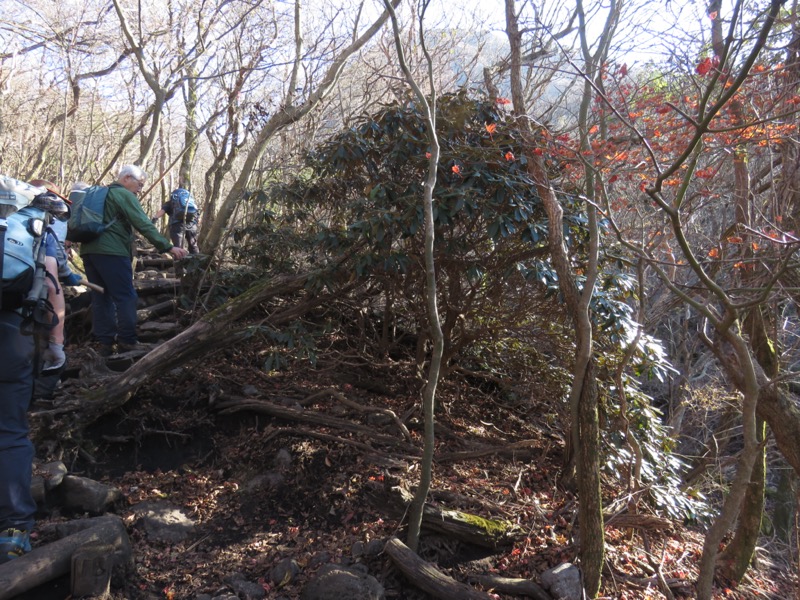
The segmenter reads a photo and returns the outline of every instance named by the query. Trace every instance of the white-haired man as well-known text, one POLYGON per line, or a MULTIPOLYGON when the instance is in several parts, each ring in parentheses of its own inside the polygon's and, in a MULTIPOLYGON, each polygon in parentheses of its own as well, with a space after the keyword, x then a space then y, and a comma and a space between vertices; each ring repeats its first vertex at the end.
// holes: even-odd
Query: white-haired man
POLYGON ((104 293, 92 292, 92 314, 94 339, 99 343, 99 354, 107 356, 112 354, 115 342, 121 352, 138 348, 136 328, 137 295, 133 285, 132 256, 134 230, 139 232, 161 252, 170 253, 177 259, 185 258, 187 251, 174 245, 157 230, 143 210, 137 198, 144 185, 146 173, 137 165, 125 165, 120 169, 116 182, 109 186, 105 203, 104 220, 109 226, 96 240, 82 244, 80 252, 88 280, 104 288, 104 293))

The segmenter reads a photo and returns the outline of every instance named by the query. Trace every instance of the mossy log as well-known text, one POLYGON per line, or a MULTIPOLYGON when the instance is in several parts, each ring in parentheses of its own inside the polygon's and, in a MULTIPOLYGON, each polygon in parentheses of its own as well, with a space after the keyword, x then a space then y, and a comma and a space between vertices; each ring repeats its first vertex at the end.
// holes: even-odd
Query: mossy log
MULTIPOLYGON (((470 544, 492 549, 512 544, 518 537, 518 533, 512 524, 507 521, 487 518, 462 511, 440 508, 426 504, 423 511, 422 529, 434 531, 470 544)), ((398 486, 388 488, 378 484, 367 487, 367 493, 373 505, 387 512, 389 516, 400 518, 404 515, 413 498, 410 492, 398 486)))

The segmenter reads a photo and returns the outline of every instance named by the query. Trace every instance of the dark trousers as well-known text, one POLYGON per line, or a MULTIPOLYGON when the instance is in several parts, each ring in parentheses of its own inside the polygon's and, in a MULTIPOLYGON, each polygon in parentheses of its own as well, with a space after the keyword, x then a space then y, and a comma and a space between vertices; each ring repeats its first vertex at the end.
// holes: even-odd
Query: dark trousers
POLYGON ((28 436, 29 430, 27 415, 32 395, 34 374, 34 340, 32 336, 25 336, 20 333, 21 316, 11 311, 0 311, 0 530, 13 528, 30 531, 34 524, 36 505, 31 493, 32 463, 34 456, 34 447, 28 436))
POLYGON ((186 240, 187 249, 191 254, 195 254, 199 253, 199 247, 197 241, 197 222, 190 223, 176 222, 169 225, 171 240, 174 246, 183 247, 183 240, 186 240))
POLYGON ((127 344, 135 344, 137 340, 136 330, 137 318, 136 312, 138 299, 133 283, 133 271, 130 257, 95 254, 86 254, 82 257, 89 282, 102 286, 105 293, 91 291, 93 335, 100 344, 111 345, 116 342, 127 344))

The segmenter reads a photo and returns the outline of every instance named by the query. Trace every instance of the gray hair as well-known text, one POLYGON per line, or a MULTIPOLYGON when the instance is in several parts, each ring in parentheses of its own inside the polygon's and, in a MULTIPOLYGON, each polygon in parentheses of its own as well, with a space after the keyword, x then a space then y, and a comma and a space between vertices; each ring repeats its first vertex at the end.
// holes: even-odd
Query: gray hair
POLYGON ((137 180, 143 183, 147 176, 146 172, 137 165, 125 165, 121 167, 118 175, 117 180, 121 180, 124 176, 131 176, 137 180))
POLYGON ((87 183, 82 181, 78 181, 73 184, 71 188, 71 191, 80 191, 85 190, 92 186, 87 183))

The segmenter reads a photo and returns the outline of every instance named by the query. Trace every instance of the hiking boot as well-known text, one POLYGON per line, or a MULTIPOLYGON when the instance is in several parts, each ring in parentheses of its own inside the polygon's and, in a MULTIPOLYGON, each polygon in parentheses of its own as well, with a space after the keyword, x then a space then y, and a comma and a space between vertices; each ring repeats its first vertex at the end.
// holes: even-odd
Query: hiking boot
POLYGON ((29 532, 16 529, 10 528, 0 532, 0 563, 4 563, 19 557, 26 553, 31 551, 29 532))
POLYGON ((108 344, 99 344, 97 348, 97 352, 100 357, 106 358, 110 356, 114 353, 112 345, 108 344))
POLYGON ((150 345, 137 342, 132 344, 124 343, 118 343, 117 347, 118 349, 118 353, 121 353, 135 351, 142 351, 147 352, 151 349, 150 345))

